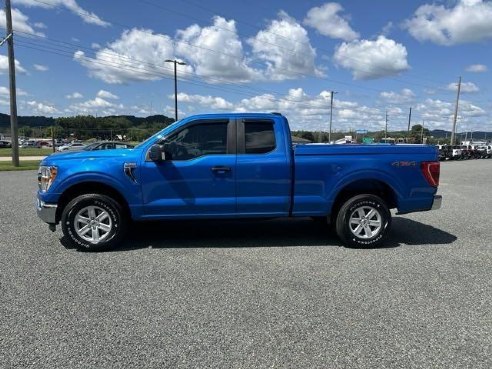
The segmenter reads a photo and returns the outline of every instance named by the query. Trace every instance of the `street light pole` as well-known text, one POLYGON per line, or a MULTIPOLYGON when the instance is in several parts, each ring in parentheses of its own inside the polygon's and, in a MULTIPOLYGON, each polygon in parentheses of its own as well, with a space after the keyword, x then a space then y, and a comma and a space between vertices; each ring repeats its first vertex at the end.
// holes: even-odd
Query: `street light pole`
POLYGON ((334 91, 331 91, 331 97, 330 112, 330 116, 329 133, 329 143, 331 143, 332 123, 332 118, 333 108, 333 104, 334 94, 338 93, 334 91))
POLYGON ((174 64, 174 86, 175 106, 175 121, 179 120, 178 119, 178 115, 177 96, 177 64, 182 65, 186 65, 186 63, 184 62, 179 61, 175 59, 173 60, 167 59, 169 60, 165 60, 165 62, 169 62, 174 64))

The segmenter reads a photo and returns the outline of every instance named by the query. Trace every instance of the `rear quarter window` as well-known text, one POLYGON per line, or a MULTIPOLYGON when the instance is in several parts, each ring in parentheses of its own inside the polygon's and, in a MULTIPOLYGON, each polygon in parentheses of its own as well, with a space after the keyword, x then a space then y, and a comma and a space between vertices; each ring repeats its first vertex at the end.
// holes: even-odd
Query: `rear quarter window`
POLYGON ((274 131, 274 125, 273 121, 261 121, 257 122, 245 122, 245 154, 262 154, 270 152, 274 150, 276 146, 275 136, 274 131))

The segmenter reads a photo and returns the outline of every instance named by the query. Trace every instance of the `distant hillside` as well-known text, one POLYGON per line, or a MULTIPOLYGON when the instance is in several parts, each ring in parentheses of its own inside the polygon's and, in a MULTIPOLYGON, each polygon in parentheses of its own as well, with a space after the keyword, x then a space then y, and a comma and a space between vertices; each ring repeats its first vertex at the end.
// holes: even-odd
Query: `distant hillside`
MULTIPOLYGON (((473 133, 469 132, 466 135, 466 132, 460 132, 456 134, 459 136, 463 136, 467 135, 467 137, 470 138, 471 133, 474 140, 482 140, 486 139, 488 140, 492 139, 492 132, 478 131, 474 131, 473 133)), ((432 130, 429 134, 435 138, 448 138, 452 135, 450 131, 440 130, 432 130)))
MULTIPOLYGON (((18 116, 18 126, 44 127, 54 125, 54 118, 41 116, 18 116)), ((0 128, 6 127, 10 127, 10 115, 0 113, 0 128)))
MULTIPOLYGON (((154 115, 146 117, 137 117, 130 115, 122 115, 120 116, 108 116, 103 118, 125 118, 129 121, 136 126, 146 123, 162 122, 168 124, 172 123, 175 120, 163 115, 154 115)), ((48 117, 42 116, 18 116, 18 126, 44 127, 55 125, 55 118, 48 117)), ((0 113, 0 128, 10 127, 10 116, 6 114, 0 113)))

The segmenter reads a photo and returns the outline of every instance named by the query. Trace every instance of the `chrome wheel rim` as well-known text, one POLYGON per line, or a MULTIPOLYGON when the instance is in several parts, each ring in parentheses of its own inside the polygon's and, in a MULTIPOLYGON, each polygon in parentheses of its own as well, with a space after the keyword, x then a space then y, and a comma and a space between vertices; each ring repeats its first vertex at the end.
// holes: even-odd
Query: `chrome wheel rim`
POLYGON ((81 209, 76 215, 74 219, 74 225, 77 235, 84 240, 91 243, 96 244, 106 239, 112 230, 113 224, 108 212, 102 208, 97 206, 88 206, 81 209))
POLYGON ((380 213, 376 208, 368 206, 361 206, 354 210, 350 216, 349 221, 349 227, 352 234, 361 239, 367 239, 371 238, 375 236, 381 231, 382 227, 382 217, 380 213))

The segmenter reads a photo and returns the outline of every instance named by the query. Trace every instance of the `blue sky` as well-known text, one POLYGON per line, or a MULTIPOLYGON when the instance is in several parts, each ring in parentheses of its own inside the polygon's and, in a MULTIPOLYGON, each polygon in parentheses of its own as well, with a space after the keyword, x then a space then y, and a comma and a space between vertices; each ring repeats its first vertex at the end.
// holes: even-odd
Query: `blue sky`
MULTIPOLYGON (((334 91, 333 126, 335 130, 358 129, 378 130, 383 128, 387 111, 390 129, 406 129, 410 106, 413 124, 424 122, 430 128, 451 130, 458 76, 463 78, 458 130, 492 130, 491 108, 492 2, 477 0, 445 1, 417 1, 365 0, 332 2, 317 1, 197 0, 160 1, 156 0, 100 1, 78 0, 12 0, 17 64, 18 108, 20 115, 45 115, 49 116, 129 114, 140 116, 159 114, 174 116, 174 90, 172 65, 163 61, 174 58, 186 62, 187 66, 178 66, 178 96, 180 117, 197 113, 232 111, 280 111, 288 117, 293 129, 327 130, 330 110, 330 91, 334 91)), ((8 113, 6 45, 0 51, 0 112, 8 113)), ((3 12, 0 16, 0 26, 5 27, 5 16, 3 12)))

